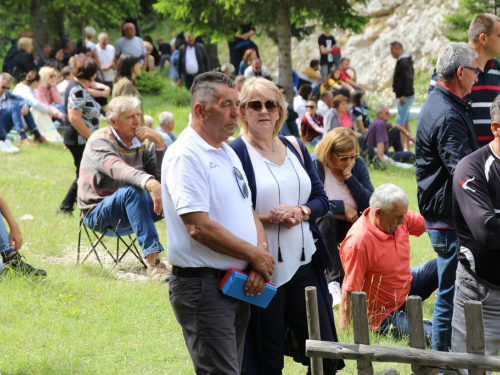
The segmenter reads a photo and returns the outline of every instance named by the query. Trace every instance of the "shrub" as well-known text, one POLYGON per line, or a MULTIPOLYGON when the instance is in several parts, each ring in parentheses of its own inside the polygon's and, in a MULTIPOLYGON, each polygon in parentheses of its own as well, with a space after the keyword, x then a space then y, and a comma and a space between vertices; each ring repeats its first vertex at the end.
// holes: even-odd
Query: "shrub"
POLYGON ((137 88, 139 92, 143 95, 152 95, 161 94, 165 89, 166 84, 160 75, 154 75, 148 72, 145 72, 137 76, 137 88))

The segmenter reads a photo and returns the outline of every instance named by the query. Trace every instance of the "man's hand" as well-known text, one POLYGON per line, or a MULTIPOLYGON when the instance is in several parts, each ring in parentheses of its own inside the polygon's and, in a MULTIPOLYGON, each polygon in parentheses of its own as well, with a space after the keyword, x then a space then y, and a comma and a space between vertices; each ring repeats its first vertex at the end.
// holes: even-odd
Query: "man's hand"
POLYGON ((266 283, 270 281, 270 276, 273 274, 275 261, 268 251, 268 247, 266 243, 262 243, 262 244, 256 247, 254 252, 252 253, 252 257, 250 263, 251 267, 263 277, 266 283))
POLYGON ((179 87, 182 87, 182 84, 183 82, 181 78, 178 78, 177 83, 179 87))
POLYGON ((163 211, 162 199, 161 192, 161 184, 156 180, 152 178, 147 181, 145 185, 145 189, 149 191, 151 195, 154 205, 154 211, 157 215, 162 216, 164 216, 163 211))
POLYGON ((23 105, 21 108, 21 115, 23 116, 27 115, 29 111, 29 107, 27 105, 23 105))
POLYGON ((411 135, 408 135, 408 137, 410 140, 411 141, 414 143, 416 143, 416 139, 415 136, 411 135))
POLYGON ((23 242, 23 240, 22 235, 18 226, 16 225, 17 226, 13 226, 10 228, 9 241, 10 248, 15 249, 16 252, 18 252, 22 246, 23 242))
POLYGON ((141 126, 136 129, 136 136, 142 144, 145 140, 149 140, 154 143, 155 143, 155 147, 160 149, 165 147, 165 143, 163 138, 160 133, 159 133, 153 129, 150 128, 145 126, 141 126))
POLYGON ((352 207, 351 206, 344 202, 344 207, 345 207, 344 211, 344 215, 345 215, 347 221, 353 223, 358 219, 358 214, 356 210, 352 207))
POLYGON ((260 274, 251 268, 250 268, 248 272, 248 280, 246 284, 245 285, 246 294, 249 296, 254 296, 255 294, 259 295, 265 289, 266 283, 264 279, 261 274, 260 274))
POLYGON ((399 103, 403 105, 406 104, 407 100, 407 97, 403 96, 401 96, 399 102, 399 103))

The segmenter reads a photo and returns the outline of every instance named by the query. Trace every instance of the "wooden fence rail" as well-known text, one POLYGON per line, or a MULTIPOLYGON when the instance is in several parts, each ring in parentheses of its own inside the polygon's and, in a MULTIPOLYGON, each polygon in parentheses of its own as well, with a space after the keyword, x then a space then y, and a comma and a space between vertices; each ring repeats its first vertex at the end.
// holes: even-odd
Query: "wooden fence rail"
MULTIPOLYGON (((362 292, 352 292, 352 303, 354 338, 355 344, 344 343, 324 342, 312 338, 306 341, 306 355, 312 358, 334 358, 357 361, 358 375, 374 375, 372 362, 389 362, 411 364, 412 374, 427 375, 441 373, 457 373, 457 369, 468 369, 470 375, 483 375, 487 371, 500 371, 500 356, 484 356, 485 347, 481 303, 473 301, 465 303, 465 311, 468 353, 439 352, 425 349, 425 341, 423 325, 422 306, 421 298, 416 296, 409 296, 407 302, 410 348, 370 345, 369 336, 366 298, 366 294, 362 292)), ((306 287, 306 296, 309 327, 315 327, 319 333, 319 321, 315 287, 306 287)), ((318 375, 322 374, 317 365, 312 365, 311 371, 312 375, 318 375)))

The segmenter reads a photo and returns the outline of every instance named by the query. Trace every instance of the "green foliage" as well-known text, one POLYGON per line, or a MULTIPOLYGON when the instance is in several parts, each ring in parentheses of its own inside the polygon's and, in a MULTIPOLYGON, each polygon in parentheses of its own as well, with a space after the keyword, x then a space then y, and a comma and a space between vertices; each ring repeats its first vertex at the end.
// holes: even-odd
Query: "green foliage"
POLYGON ((149 72, 144 72, 137 77, 137 88, 140 93, 143 94, 155 95, 160 94, 164 91, 165 87, 165 82, 162 77, 158 74, 152 74, 149 72))
POLYGON ((172 83, 167 85, 167 87, 162 97, 165 102, 170 103, 175 106, 190 106, 191 101, 191 97, 190 93, 184 86, 180 87, 172 83))
POLYGON ((471 21, 477 14, 484 13, 498 14, 500 4, 500 0, 460 0, 460 12, 455 14, 445 15, 444 18, 448 26, 445 36, 452 41, 462 41, 467 42, 468 40, 467 34, 471 21))

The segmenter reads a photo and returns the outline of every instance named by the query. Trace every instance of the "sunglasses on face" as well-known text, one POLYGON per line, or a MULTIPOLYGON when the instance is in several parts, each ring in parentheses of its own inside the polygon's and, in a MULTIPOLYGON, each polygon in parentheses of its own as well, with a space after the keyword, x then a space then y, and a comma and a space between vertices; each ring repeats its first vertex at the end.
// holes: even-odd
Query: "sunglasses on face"
POLYGON ((478 67, 473 67, 463 66, 463 68, 471 70, 473 70, 475 75, 478 76, 481 71, 478 67))
POLYGON ((275 100, 268 100, 263 103, 259 101, 251 101, 246 104, 246 107, 251 109, 254 111, 258 112, 262 111, 263 107, 265 107, 267 111, 267 112, 272 113, 277 112, 279 109, 279 102, 275 100))
POLYGON ((340 161, 343 161, 348 160, 355 159, 360 155, 357 153, 351 155, 341 156, 336 152, 333 149, 332 151, 333 153, 339 157, 340 161))
POLYGON ((317 107, 314 106, 306 106, 307 109, 313 109, 317 107))
POLYGON ((233 167, 233 171, 235 175, 236 180, 241 193, 246 200, 249 196, 248 187, 240 171, 235 167, 233 167))

